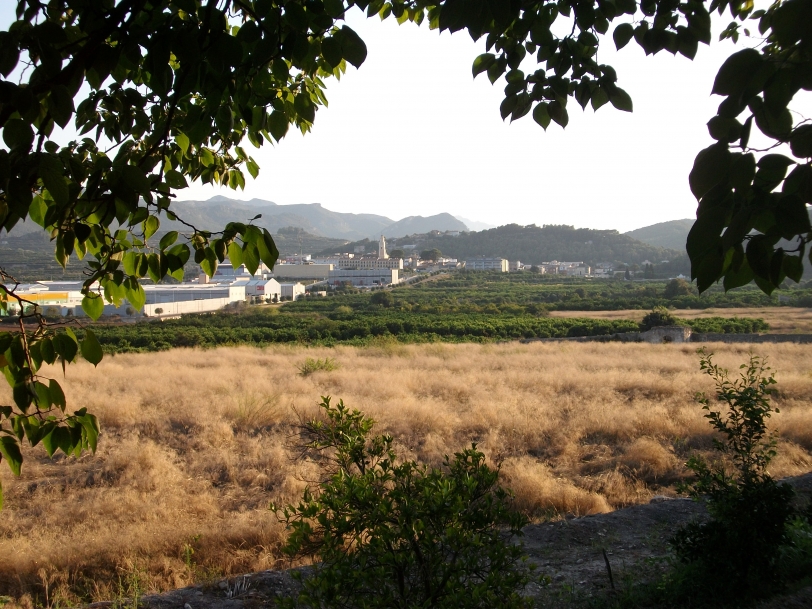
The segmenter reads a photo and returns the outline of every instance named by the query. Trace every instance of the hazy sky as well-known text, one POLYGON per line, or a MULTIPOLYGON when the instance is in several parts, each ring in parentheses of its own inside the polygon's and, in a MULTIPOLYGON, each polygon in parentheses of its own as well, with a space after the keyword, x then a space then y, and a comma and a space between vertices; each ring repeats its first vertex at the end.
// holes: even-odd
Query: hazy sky
MULTIPOLYGON (((611 39, 606 40, 598 59, 617 68, 620 86, 631 94, 635 108, 633 115, 617 111, 608 104, 596 113, 569 100, 570 123, 565 131, 553 123, 546 133, 528 116, 512 124, 501 121, 499 110, 504 82, 491 86, 484 73, 473 81, 470 63, 484 48, 484 40, 474 44, 466 33, 444 34, 411 24, 398 26, 394 20, 363 19, 357 14, 348 21, 368 44, 368 59, 359 71, 351 67, 341 81, 328 81, 329 108, 319 110, 313 131, 305 137, 292 129, 281 144, 256 150, 245 142, 262 169, 256 181, 248 177, 244 192, 195 184, 178 198, 203 199, 219 194, 241 199, 260 198, 282 204, 319 202, 332 211, 381 214, 396 219, 412 215, 432 215, 443 211, 492 224, 572 224, 580 227, 630 229, 673 219, 694 217, 696 203, 689 190, 687 177, 697 152, 711 143, 705 124, 712 117, 721 98, 709 96, 716 70, 732 50, 730 42, 701 46, 694 62, 664 52, 650 58, 633 42, 617 54, 611 39)), ((4 28, 11 18, 13 2, 1 1, 0 23, 4 28)))

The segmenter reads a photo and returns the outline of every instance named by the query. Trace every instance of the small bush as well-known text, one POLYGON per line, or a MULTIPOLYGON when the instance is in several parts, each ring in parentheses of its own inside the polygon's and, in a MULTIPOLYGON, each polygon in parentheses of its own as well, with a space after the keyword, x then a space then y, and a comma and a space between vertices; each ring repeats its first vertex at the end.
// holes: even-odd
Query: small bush
POLYGON ((329 358, 322 359, 306 358, 305 362, 297 367, 299 370, 301 376, 307 376, 318 371, 334 371, 340 367, 338 363, 333 359, 328 357, 329 358))
POLYGON ((646 331, 655 327, 680 325, 678 321, 665 307, 658 307, 653 307, 652 311, 645 316, 640 324, 640 331, 646 331))
POLYGON ((306 491, 300 504, 283 509, 280 518, 291 531, 285 550, 290 555, 303 554, 318 557, 314 573, 303 580, 303 590, 297 599, 286 599, 285 606, 366 608, 393 608, 482 609, 494 607, 517 608, 529 606, 520 593, 530 580, 531 569, 524 564, 522 548, 510 541, 527 521, 511 509, 509 493, 498 485, 498 471, 489 468, 475 445, 446 459, 443 470, 399 460, 392 447, 392 436, 371 436, 373 421, 356 410, 351 412, 342 402, 332 407, 329 396, 320 403, 325 418, 302 423, 305 450, 327 468, 327 477, 315 490, 306 491))
POLYGON ((776 435, 767 431, 767 419, 778 410, 769 404, 770 387, 777 382, 762 358, 751 356, 749 362, 740 366, 742 372, 738 379, 731 380, 728 371, 713 363, 712 355, 700 350, 702 370, 716 382, 716 399, 725 405, 724 410, 713 410, 709 398, 701 394, 696 397, 707 412, 705 416, 722 439, 714 439, 714 446, 727 460, 709 464, 699 456, 691 457, 686 466, 695 473, 696 480, 681 489, 696 499, 706 501, 711 518, 708 522, 690 524, 679 531, 672 541, 678 557, 685 567, 683 578, 690 594, 726 601, 765 596, 779 588, 781 583, 780 562, 782 547, 787 545, 787 526, 793 511, 790 502, 794 493, 789 485, 776 483, 767 471, 767 466, 775 455, 776 435))

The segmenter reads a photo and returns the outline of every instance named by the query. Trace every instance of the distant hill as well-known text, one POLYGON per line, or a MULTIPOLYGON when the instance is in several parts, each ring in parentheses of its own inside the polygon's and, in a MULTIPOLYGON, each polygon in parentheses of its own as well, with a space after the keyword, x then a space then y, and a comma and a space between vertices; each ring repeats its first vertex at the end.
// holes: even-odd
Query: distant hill
MULTIPOLYGON (((280 205, 273 202, 255 198, 248 201, 233 200, 223 196, 216 196, 204 201, 175 201, 172 210, 185 221, 199 228, 209 230, 220 230, 230 221, 247 221, 260 213, 262 217, 254 221, 256 225, 266 228, 273 233, 284 227, 298 227, 312 235, 347 240, 355 240, 370 237, 378 238, 382 234, 388 237, 396 237, 435 230, 469 230, 466 225, 449 214, 443 213, 428 217, 413 216, 397 221, 387 217, 373 214, 361 214, 334 212, 324 208, 320 203, 280 205)), ((162 221, 162 228, 182 230, 181 223, 162 221)))
POLYGON ((446 231, 465 231, 469 230, 465 224, 453 216, 447 213, 441 213, 430 217, 412 216, 403 219, 392 224, 384 229, 382 234, 387 237, 403 237, 407 235, 427 233, 433 230, 446 231))
MULTIPOLYGON (((532 264, 554 260, 565 261, 582 261, 588 264, 604 262, 620 262, 630 264, 640 264, 647 260, 654 263, 670 260, 675 273, 688 270, 686 253, 677 250, 662 248, 647 244, 613 230, 576 229, 570 226, 523 226, 511 224, 488 230, 462 234, 456 237, 424 235, 398 239, 387 240, 388 250, 391 251, 407 244, 416 245, 418 251, 435 248, 439 249, 444 255, 462 260, 479 256, 497 256, 532 264)), ((356 245, 373 245, 368 240, 349 243, 336 251, 352 251, 356 245)))
POLYGON ((651 245, 677 250, 684 251, 688 233, 696 220, 690 219, 682 219, 665 222, 655 224, 624 233, 624 235, 651 245))
MULTIPOLYGON (((209 230, 221 230, 228 222, 237 220, 245 222, 261 213, 261 218, 254 221, 256 225, 267 229, 273 233, 284 227, 300 227, 310 234, 341 239, 357 239, 379 233, 396 221, 386 217, 372 214, 358 214, 334 212, 326 209, 320 203, 283 205, 257 199, 247 202, 232 200, 218 195, 207 201, 175 201, 172 206, 173 211, 185 221, 199 228, 209 230)), ((182 230, 182 224, 162 220, 162 227, 182 230)))
POLYGON ((476 221, 465 218, 461 216, 455 216, 456 219, 462 222, 467 226, 470 231, 478 231, 496 228, 496 226, 488 223, 476 221))

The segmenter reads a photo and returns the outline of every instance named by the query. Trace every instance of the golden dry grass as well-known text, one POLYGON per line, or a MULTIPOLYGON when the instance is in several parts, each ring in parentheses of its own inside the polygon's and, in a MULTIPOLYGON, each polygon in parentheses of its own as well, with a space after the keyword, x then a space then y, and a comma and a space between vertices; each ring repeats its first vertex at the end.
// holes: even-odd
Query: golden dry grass
MULTIPOLYGON (((515 491, 517 506, 535 519, 596 513, 648 500, 655 493, 672 494, 688 453, 710 449, 709 427, 693 397, 697 390, 712 391, 711 381, 699 372, 695 346, 603 343, 550 343, 478 345, 403 345, 383 343, 373 347, 177 350, 156 354, 107 356, 97 370, 86 364, 71 366, 64 384, 71 407, 86 406, 99 417, 103 432, 97 455, 49 460, 40 449, 27 450, 22 477, 14 478, 3 463, 0 472, 7 503, 0 516, 0 594, 34 596, 44 604, 113 598, 121 582, 137 579, 143 589, 155 590, 185 585, 191 581, 280 566, 279 545, 285 533, 266 506, 295 500, 316 472, 294 458, 292 439, 297 412, 310 415, 321 395, 331 395, 377 419, 379 431, 392 433, 402 454, 438 466, 446 455, 475 441, 493 464, 501 464, 504 482, 515 491), (298 368, 307 357, 335 359, 341 369, 301 376, 298 368)), ((779 477, 812 470, 812 346, 790 344, 755 345, 777 371, 780 413, 772 421, 781 434, 780 453, 772 472, 779 477)), ((734 368, 748 357, 749 345, 713 345, 719 363, 734 368)))
MULTIPOLYGON (((672 309, 671 313, 676 317, 682 319, 691 319, 713 317, 761 318, 770 325, 770 333, 812 333, 812 309, 808 308, 782 307, 763 307, 759 308, 720 308, 698 309, 672 309)), ((640 322, 648 311, 644 310, 619 310, 615 311, 551 311, 549 316, 570 318, 574 317, 624 320, 631 319, 640 322)))

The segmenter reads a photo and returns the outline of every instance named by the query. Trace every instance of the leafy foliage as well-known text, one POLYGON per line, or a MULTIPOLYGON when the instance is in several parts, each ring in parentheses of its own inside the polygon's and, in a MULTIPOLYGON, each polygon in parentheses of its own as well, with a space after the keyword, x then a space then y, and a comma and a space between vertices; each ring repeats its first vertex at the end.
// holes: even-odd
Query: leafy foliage
POLYGON ((333 371, 339 368, 339 364, 330 357, 322 359, 306 358, 305 362, 298 367, 300 375, 305 377, 318 371, 333 371))
POLYGON ((670 326, 679 325, 678 320, 664 307, 656 307, 644 317, 640 325, 641 331, 646 331, 658 326, 670 326))
POLYGON ((693 294, 693 289, 690 283, 689 283, 683 279, 675 278, 668 282, 663 292, 663 297, 671 299, 683 296, 688 296, 693 294))
POLYGON ((341 400, 335 407, 327 396, 321 402, 323 418, 303 422, 302 433, 306 453, 326 467, 325 478, 316 489, 306 491, 301 502, 281 510, 281 520, 291 529, 285 552, 315 556, 320 562, 303 582, 304 588, 296 602, 288 600, 287 606, 390 608, 430 607, 455 609, 529 606, 519 594, 530 579, 530 569, 523 563, 521 546, 511 542, 511 538, 520 534, 526 520, 510 508, 510 494, 498 485, 498 471, 487 467, 484 455, 473 446, 447 459, 442 470, 399 459, 393 448, 391 435, 372 436, 373 421, 358 411, 346 408, 341 400))
POLYGON ((767 430, 767 421, 776 409, 768 402, 771 388, 776 382, 764 360, 754 355, 740 367, 742 371, 738 379, 731 380, 728 371, 713 363, 712 355, 701 350, 700 368, 716 383, 716 399, 724 404, 724 410, 714 410, 708 397, 699 394, 698 400, 707 412, 705 416, 722 440, 714 438, 714 446, 729 461, 710 464, 700 457, 692 457, 686 465, 696 474, 696 480, 684 489, 695 499, 706 499, 712 520, 702 524, 693 523, 679 531, 672 541, 678 556, 688 567, 687 583, 692 592, 726 600, 767 595, 780 585, 779 561, 782 547, 787 541, 787 525, 794 509, 789 505, 794 492, 787 484, 776 484, 768 472, 768 466, 775 454, 776 436, 767 430))

